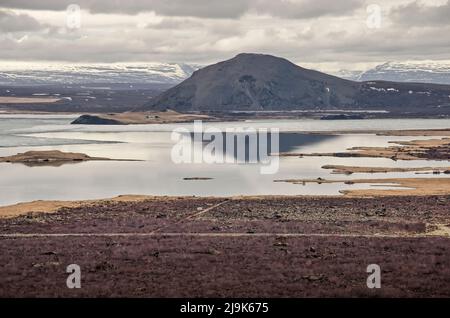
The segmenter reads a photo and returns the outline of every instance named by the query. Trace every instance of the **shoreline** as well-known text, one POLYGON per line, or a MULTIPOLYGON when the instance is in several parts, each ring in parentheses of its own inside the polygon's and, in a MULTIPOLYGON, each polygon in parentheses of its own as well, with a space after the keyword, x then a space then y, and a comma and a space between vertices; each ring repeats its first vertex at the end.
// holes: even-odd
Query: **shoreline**
POLYGON ((83 153, 64 152, 57 150, 48 150, 44 151, 29 151, 10 156, 0 157, 0 163, 22 164, 30 167, 37 166, 53 166, 57 167, 61 166, 65 164, 70 164, 83 162, 90 161, 139 161, 141 160, 129 159, 114 159, 102 157, 92 157, 83 153))
MULTIPOLYGON (((170 110, 164 111, 133 112, 113 113, 86 113, 75 120, 75 123, 88 124, 120 125, 141 124, 157 124, 180 123, 189 122, 195 120, 202 120, 206 122, 238 122, 250 120, 258 121, 259 120, 265 121, 270 120, 295 120, 310 119, 324 122, 335 121, 334 119, 323 120, 327 112, 312 112, 297 113, 281 112, 274 114, 263 114, 253 113, 247 114, 225 113, 215 112, 183 113, 170 110), (85 116, 89 120, 82 120, 85 116)), ((405 119, 404 114, 398 114, 379 116, 370 112, 367 116, 356 119, 339 119, 343 120, 397 119, 405 119)), ((449 119, 450 116, 443 117, 441 116, 427 116, 426 119, 449 119)), ((424 117, 420 115, 415 116, 405 117, 410 119, 423 119, 424 117)), ((333 113, 331 110, 328 113, 333 113)))
MULTIPOLYGON (((34 111, 15 109, 0 109, 0 115, 55 115, 74 116, 75 120, 85 115, 95 117, 99 117, 99 119, 114 120, 119 119, 118 123, 109 125, 136 125, 159 124, 188 123, 198 120, 202 120, 207 123, 222 122, 228 122, 232 123, 249 121, 286 120, 294 121, 307 119, 320 121, 319 117, 310 115, 294 116, 285 115, 281 116, 251 116, 247 117, 226 115, 222 117, 207 113, 180 113, 169 110, 165 112, 134 112, 110 113, 106 112, 102 113, 94 112, 71 112, 63 111, 59 112, 49 111, 34 111), (169 116, 157 118, 143 118, 142 115, 151 117, 169 113, 169 116), (122 123, 120 119, 123 116, 127 117, 129 113, 133 115, 129 118, 125 119, 122 123), (170 119, 172 113, 175 119, 170 119)), ((370 130, 366 129, 356 130, 335 130, 325 131, 321 130, 313 131, 292 130, 282 131, 282 133, 292 133, 320 135, 362 134, 371 134, 383 136, 450 136, 450 128, 440 128, 436 129, 409 129, 387 130, 370 130)), ((424 117, 419 115, 416 117, 406 117, 402 116, 384 117, 379 118, 375 117, 357 119, 362 121, 366 120, 387 119, 434 119, 443 120, 450 119, 450 116, 446 117, 438 116, 424 117)), ((321 122, 333 122, 336 120, 323 120, 321 122)), ((101 125, 108 126, 108 124, 102 124, 101 125)), ((85 126, 90 124, 81 124, 85 126)))
POLYGON ((312 183, 341 183, 380 184, 382 187, 384 182, 390 187, 404 187, 410 189, 392 190, 365 189, 349 190, 342 190, 341 194, 331 195, 248 195, 226 196, 188 196, 166 195, 142 195, 126 194, 108 198, 80 200, 38 200, 26 202, 21 202, 10 205, 0 206, 0 219, 5 218, 11 218, 32 213, 56 213, 59 209, 70 208, 88 208, 94 205, 109 205, 118 202, 136 202, 174 200, 234 200, 245 200, 250 201, 254 200, 279 199, 321 199, 325 200, 330 199, 362 199, 366 198, 409 197, 426 197, 444 195, 450 195, 450 178, 393 178, 389 179, 368 179, 346 180, 304 179, 297 179, 275 180, 273 182, 287 182, 295 184, 312 183), (443 188, 440 180, 445 183, 443 188), (430 188, 430 184, 435 186, 430 188))
POLYGON ((377 186, 397 187, 405 189, 383 189, 379 190, 375 189, 340 190, 343 196, 356 198, 371 197, 404 196, 422 196, 445 195, 450 195, 450 178, 383 178, 357 179, 339 180, 318 178, 316 179, 294 179, 274 180, 274 182, 283 182, 301 185, 309 183, 325 184, 334 183, 342 183, 350 185, 357 184, 373 184, 377 186))
MULTIPOLYGON (((323 123, 332 122, 339 120, 345 121, 346 120, 403 119, 450 119, 450 115, 446 116, 436 115, 389 113, 362 112, 368 116, 357 119, 323 119, 322 117, 328 114, 339 113, 353 113, 352 110, 344 111, 325 110, 323 111, 308 111, 296 112, 282 111, 271 113, 254 113, 201 112, 193 112, 183 113, 170 110, 162 111, 156 111, 134 112, 130 111, 120 112, 102 111, 104 112, 92 111, 79 111, 75 112, 67 111, 37 110, 31 110, 16 108, 0 108, 0 114, 12 115, 17 114, 40 115, 71 115, 78 117, 85 115, 107 119, 122 119, 122 124, 127 125, 131 124, 166 123, 176 123, 180 122, 180 118, 172 118, 176 113, 178 117, 182 117, 189 118, 183 120, 192 120, 192 118, 200 118, 208 122, 215 122, 219 121, 228 122, 236 122, 250 120, 260 120, 264 121, 269 120, 295 120, 310 119, 319 120, 323 123), (146 116, 160 116, 160 118, 146 118, 146 116)), ((361 133, 375 133, 378 131, 370 130, 361 130, 361 133)), ((336 131, 333 133, 352 133, 344 130, 345 131, 336 131)), ((319 131, 316 133, 329 133, 326 131, 319 131)))
POLYGON ((438 139, 417 140, 405 141, 389 141, 390 146, 382 147, 358 146, 349 148, 344 151, 331 153, 324 152, 304 153, 295 153, 291 152, 285 153, 280 153, 277 155, 284 157, 329 157, 348 158, 352 157, 357 158, 383 158, 390 159, 395 161, 400 160, 435 160, 448 161, 450 157, 450 138, 446 137, 438 139))
POLYGON ((416 172, 416 174, 450 174, 450 166, 444 167, 388 167, 369 167, 357 166, 335 165, 325 165, 321 167, 322 169, 331 170, 331 174, 339 174, 350 175, 355 173, 374 174, 386 173, 395 172, 416 172))

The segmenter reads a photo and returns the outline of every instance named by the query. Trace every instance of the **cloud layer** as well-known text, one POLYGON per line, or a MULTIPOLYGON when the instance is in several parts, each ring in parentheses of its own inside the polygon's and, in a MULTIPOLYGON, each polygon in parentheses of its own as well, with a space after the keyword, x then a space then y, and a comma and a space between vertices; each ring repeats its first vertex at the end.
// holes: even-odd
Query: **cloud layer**
POLYGON ((17 0, 0 0, 0 60, 96 62, 159 61, 207 63, 230 57, 241 52, 261 52, 283 56, 303 65, 321 68, 358 68, 390 60, 421 59, 448 59, 450 48, 450 0, 402 0, 390 1, 342 0, 338 1, 324 0, 149 0, 108 1, 80 0, 43 0, 39 1, 17 0), (66 11, 68 5, 75 3, 82 9, 79 15, 66 11), (379 26, 367 23, 379 13, 379 26), (379 11, 367 10, 368 5, 375 3, 379 11), (79 18, 80 25, 72 24, 79 18))
POLYGON ((354 0, 335 1, 325 0, 229 0, 225 1, 221 0, 141 0, 114 1, 108 0, 80 0, 76 1, 70 0, 42 0, 38 1, 20 0, 1 0, 0 6, 15 9, 46 10, 63 11, 71 4, 76 4, 92 13, 103 13, 134 14, 145 12, 154 12, 159 15, 170 16, 184 16, 206 18, 238 18, 247 13, 272 14, 282 17, 300 18, 313 17, 345 13, 361 6, 362 1, 354 0))

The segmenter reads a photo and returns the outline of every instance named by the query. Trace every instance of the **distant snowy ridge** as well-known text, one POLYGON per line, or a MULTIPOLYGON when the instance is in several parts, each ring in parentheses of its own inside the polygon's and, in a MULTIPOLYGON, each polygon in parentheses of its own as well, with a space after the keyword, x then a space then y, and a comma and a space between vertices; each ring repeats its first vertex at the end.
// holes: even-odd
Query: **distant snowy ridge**
POLYGON ((51 63, 47 64, 27 63, 0 63, 0 85, 28 85, 51 84, 73 84, 96 83, 138 83, 143 84, 148 83, 177 84, 192 75, 192 73, 201 66, 197 65, 178 63, 138 63, 84 64, 55 64, 51 63))
POLYGON ((443 84, 450 84, 450 61, 433 61, 416 61, 394 62, 387 62, 377 66, 364 72, 344 71, 340 71, 335 75, 348 79, 359 81, 367 81, 378 80, 402 82, 417 82, 443 84))
MULTIPOLYGON (((117 83, 162 84, 176 85, 191 76, 194 71, 202 67, 201 65, 178 63, 139 62, 127 63, 64 64, 48 63, 18 63, 0 62, 0 85, 30 85, 53 84, 117 83)), ((444 84, 450 84, 450 60, 444 61, 424 61, 386 62, 366 71, 344 70, 333 72, 333 75, 350 80, 365 81, 380 80, 402 82, 418 82, 444 84)))

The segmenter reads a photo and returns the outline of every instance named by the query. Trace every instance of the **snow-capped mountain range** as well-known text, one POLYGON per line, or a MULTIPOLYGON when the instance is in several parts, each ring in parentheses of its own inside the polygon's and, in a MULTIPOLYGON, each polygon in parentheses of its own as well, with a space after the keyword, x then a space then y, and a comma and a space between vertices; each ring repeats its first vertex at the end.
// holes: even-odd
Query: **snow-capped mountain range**
MULTIPOLYGON (((17 63, 0 62, 0 85, 37 85, 102 83, 159 84, 176 85, 191 76, 194 71, 202 67, 201 65, 181 63, 160 63, 156 62, 144 63, 99 63, 93 64, 17 63)), ((387 62, 365 71, 343 70, 334 73, 333 75, 347 79, 358 81, 365 81, 380 80, 402 82, 418 82, 444 84, 450 84, 450 60, 446 61, 421 61, 387 62)))
POLYGON ((377 66, 364 72, 344 71, 339 72, 337 75, 349 79, 359 81, 367 81, 378 80, 402 82, 418 82, 425 83, 450 84, 450 60, 448 61, 416 61, 394 62, 388 62, 377 66))
POLYGON ((128 63, 96 64, 57 64, 51 63, 47 64, 43 63, 0 63, 0 85, 30 85, 53 84, 74 84, 97 83, 119 83, 160 84, 167 84, 174 85, 179 83, 190 76, 196 70, 201 67, 197 65, 178 63, 128 63))

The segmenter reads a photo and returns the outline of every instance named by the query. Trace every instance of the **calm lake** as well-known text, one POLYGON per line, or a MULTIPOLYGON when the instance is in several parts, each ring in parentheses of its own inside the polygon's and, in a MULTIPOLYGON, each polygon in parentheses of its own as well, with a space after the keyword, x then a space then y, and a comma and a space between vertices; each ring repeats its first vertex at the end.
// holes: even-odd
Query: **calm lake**
MULTIPOLYGON (((330 174, 331 170, 323 170, 322 165, 335 164, 359 166, 401 167, 448 166, 447 161, 396 161, 374 158, 280 157, 279 172, 269 175, 260 174, 260 164, 175 164, 170 157, 175 142, 171 140, 172 129, 183 127, 192 130, 192 124, 135 125, 123 126, 81 126, 69 124, 77 115, 14 115, 0 114, 0 156, 12 155, 30 150, 59 150, 67 152, 80 152, 93 156, 117 159, 133 159, 141 161, 97 161, 69 164, 58 167, 31 167, 21 164, 0 163, 0 205, 37 200, 70 200, 104 198, 125 194, 217 196, 248 195, 337 195, 339 190, 367 188, 372 185, 318 184, 297 185, 272 182, 278 179, 326 178, 331 179, 413 177, 436 177, 432 175, 417 175, 413 172, 403 173, 337 175, 330 174), (182 180, 193 177, 213 178, 210 180, 182 180)), ((450 128, 450 119, 394 119, 325 121, 305 119, 301 120, 281 120, 220 123, 203 123, 204 127, 216 127, 221 129, 237 127, 280 128, 280 151, 309 153, 314 152, 339 152, 357 146, 385 146, 393 140, 429 139, 433 137, 397 137, 358 133, 358 130, 422 129, 450 128), (316 131, 343 131, 352 130, 352 134, 309 134, 316 131)))

